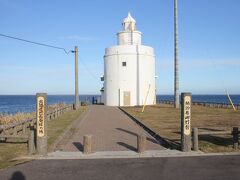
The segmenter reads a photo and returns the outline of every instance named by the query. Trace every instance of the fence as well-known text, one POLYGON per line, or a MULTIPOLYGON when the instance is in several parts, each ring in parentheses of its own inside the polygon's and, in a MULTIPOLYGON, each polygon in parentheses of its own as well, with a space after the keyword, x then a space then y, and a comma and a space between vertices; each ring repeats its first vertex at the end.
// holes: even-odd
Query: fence
MULTIPOLYGON (((36 121, 36 117, 34 118, 25 120, 8 124, 6 125, 1 125, 0 128, 0 142, 5 142, 10 139, 13 141, 17 141, 22 140, 21 142, 25 142, 28 143, 28 150, 31 155, 35 149, 33 149, 35 141, 34 136, 35 138, 36 121)), ((73 110, 73 105, 70 105, 62 108, 58 108, 54 110, 47 113, 47 120, 51 120, 55 119, 61 115, 68 111, 73 110)))
POLYGON ((239 145, 239 128, 237 127, 233 127, 232 130, 226 130, 222 129, 222 130, 217 129, 213 129, 209 130, 209 128, 193 128, 192 131, 192 135, 193 149, 194 151, 198 151, 199 149, 199 136, 214 135, 231 135, 232 137, 233 148, 236 149, 238 149, 239 145))
MULTIPOLYGON (((192 105, 204 106, 206 107, 219 108, 228 109, 232 109, 232 105, 227 103, 220 103, 204 102, 192 102, 192 105)), ((173 105, 174 103, 174 101, 166 100, 160 100, 156 102, 159 104, 168 104, 173 105)), ((235 107, 238 110, 240 110, 240 104, 236 104, 235 107)))

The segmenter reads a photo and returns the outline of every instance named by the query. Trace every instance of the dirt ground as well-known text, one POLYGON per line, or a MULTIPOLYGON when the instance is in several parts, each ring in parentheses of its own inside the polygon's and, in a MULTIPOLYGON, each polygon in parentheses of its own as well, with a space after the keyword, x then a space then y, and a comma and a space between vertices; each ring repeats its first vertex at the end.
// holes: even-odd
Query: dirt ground
MULTIPOLYGON (((141 111, 143 107, 124 107, 123 109, 132 115, 140 120, 156 132, 162 137, 170 140, 174 142, 180 146, 180 109, 174 109, 172 105, 161 104, 154 106, 147 106, 143 114, 141 111)), ((204 131, 226 130, 232 131, 232 127, 240 127, 240 112, 239 110, 235 112, 231 109, 222 109, 212 108, 194 105, 192 108, 192 114, 191 127, 198 127, 200 131, 204 131)), ((203 135, 199 136, 199 146, 201 151, 208 152, 224 152, 235 151, 232 147, 232 137, 229 133, 229 135, 203 135)))

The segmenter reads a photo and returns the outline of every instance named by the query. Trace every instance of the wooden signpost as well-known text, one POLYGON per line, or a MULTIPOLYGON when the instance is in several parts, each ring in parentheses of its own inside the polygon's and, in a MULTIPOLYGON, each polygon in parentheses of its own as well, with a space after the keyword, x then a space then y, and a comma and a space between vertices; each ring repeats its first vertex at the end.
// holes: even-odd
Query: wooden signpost
POLYGON ((181 148, 183 152, 187 152, 191 151, 191 109, 192 97, 191 93, 182 93, 181 96, 181 148))
POLYGON ((47 155, 47 94, 45 93, 37 93, 36 96, 36 109, 37 127, 37 153, 41 155, 47 155))

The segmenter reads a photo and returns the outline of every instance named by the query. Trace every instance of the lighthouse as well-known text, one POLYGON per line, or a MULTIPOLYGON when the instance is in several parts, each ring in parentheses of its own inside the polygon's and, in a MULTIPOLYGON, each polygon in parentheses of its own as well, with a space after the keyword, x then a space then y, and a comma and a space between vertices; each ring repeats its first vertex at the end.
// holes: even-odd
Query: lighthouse
POLYGON ((122 25, 122 31, 117 33, 117 45, 109 47, 105 49, 104 62, 104 76, 101 78, 105 87, 101 89, 102 99, 101 97, 103 103, 108 106, 130 106, 147 105, 151 105, 156 104, 156 91, 155 60, 154 49, 148 46, 142 45, 142 33, 137 30, 136 23, 135 19, 128 12, 128 16, 123 20, 122 25))

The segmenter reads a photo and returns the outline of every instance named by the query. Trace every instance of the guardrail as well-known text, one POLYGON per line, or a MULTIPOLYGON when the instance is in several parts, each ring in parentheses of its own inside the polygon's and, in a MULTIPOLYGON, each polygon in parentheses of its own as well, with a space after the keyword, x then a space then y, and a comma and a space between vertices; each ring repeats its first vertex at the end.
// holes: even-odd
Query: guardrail
POLYGON ((218 129, 214 129, 208 130, 208 128, 196 128, 196 127, 192 129, 192 135, 193 149, 194 151, 198 151, 199 149, 199 136, 212 135, 231 135, 232 137, 233 148, 236 149, 238 149, 239 145, 239 133, 240 135, 239 128, 237 127, 233 127, 232 130, 218 129))
MULTIPOLYGON (((205 102, 192 102, 192 105, 196 105, 215 108, 232 109, 233 108, 231 104, 225 103, 221 103, 205 102)), ((161 100, 157 101, 157 104, 168 104, 173 105, 174 103, 174 101, 166 100, 161 100)), ((235 108, 238 110, 240 110, 240 104, 235 104, 235 108)))
MULTIPOLYGON (((34 137, 36 126, 36 116, 35 118, 29 119, 24 120, 3 125, 0 126, 0 142, 5 142, 10 139, 13 139, 14 141, 19 140, 23 140, 20 142, 24 142, 28 143, 28 150, 30 154, 33 152, 32 146, 33 148, 34 146, 33 145, 35 142, 34 137)), ((54 110, 47 113, 47 120, 51 120, 55 119, 61 115, 68 111, 73 110, 73 105, 70 105, 62 108, 58 108, 54 110)))

